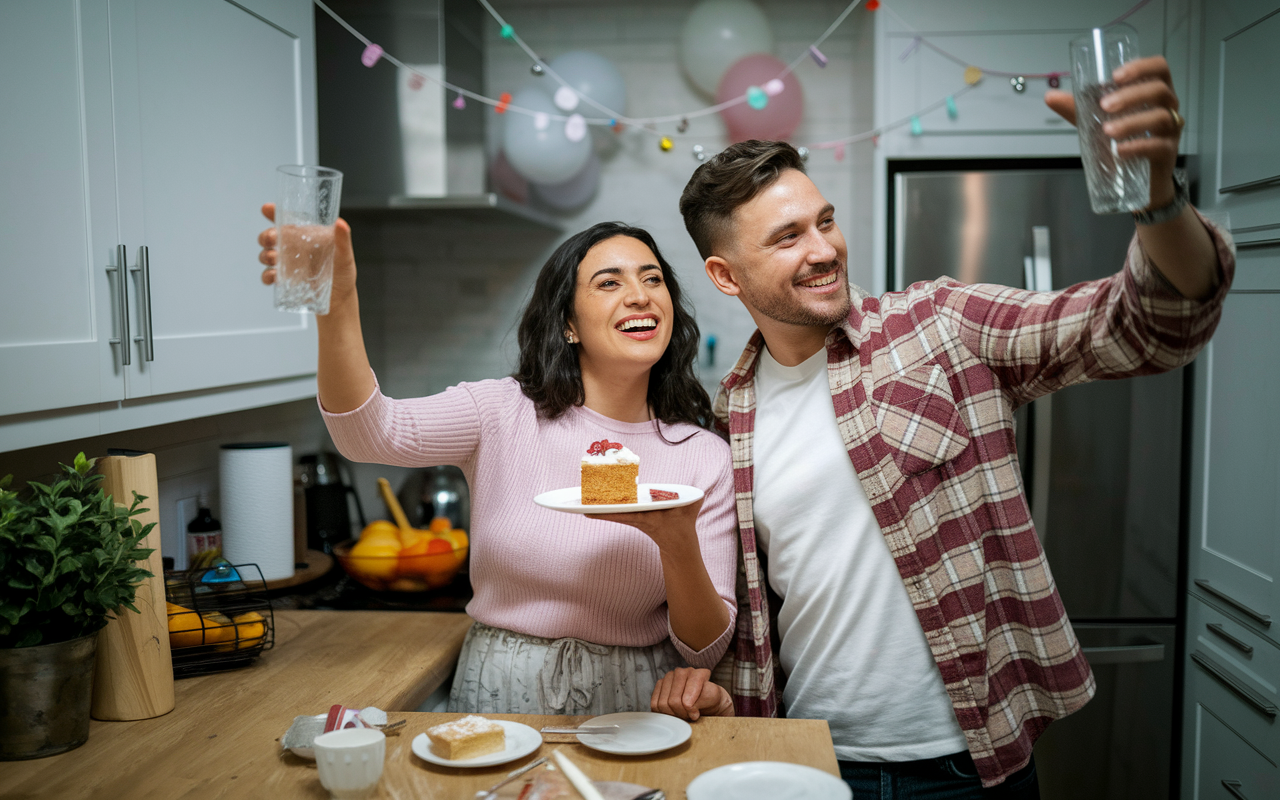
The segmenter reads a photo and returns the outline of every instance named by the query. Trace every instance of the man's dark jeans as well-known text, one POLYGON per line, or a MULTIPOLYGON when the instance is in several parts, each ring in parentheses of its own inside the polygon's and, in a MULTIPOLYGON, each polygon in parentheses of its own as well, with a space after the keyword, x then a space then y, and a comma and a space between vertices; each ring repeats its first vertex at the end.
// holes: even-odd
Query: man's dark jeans
POLYGON ((998 786, 988 789, 982 787, 972 760, 967 751, 942 757, 906 762, 839 762, 841 776, 853 790, 853 800, 1040 800, 1034 758, 1021 770, 1010 776, 998 786))

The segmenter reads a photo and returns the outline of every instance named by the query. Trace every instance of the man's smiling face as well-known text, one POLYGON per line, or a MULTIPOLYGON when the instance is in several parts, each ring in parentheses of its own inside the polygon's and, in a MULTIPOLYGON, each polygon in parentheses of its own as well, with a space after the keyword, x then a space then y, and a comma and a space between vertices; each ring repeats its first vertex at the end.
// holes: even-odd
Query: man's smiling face
POLYGON ((769 318, 789 325, 830 327, 847 317, 851 305, 847 275, 847 245, 834 220, 834 209, 808 177, 798 170, 787 169, 767 188, 733 212, 733 240, 725 256, 740 287, 742 300, 752 309, 769 318))

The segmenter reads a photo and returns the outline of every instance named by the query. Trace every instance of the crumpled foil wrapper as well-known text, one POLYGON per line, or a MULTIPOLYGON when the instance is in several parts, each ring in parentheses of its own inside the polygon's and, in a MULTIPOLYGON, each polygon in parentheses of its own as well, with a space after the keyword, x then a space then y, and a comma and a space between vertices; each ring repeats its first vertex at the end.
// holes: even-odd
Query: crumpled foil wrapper
MULTIPOLYGON (((303 758, 314 760, 315 756, 313 746, 315 738, 323 733, 328 715, 320 714, 318 715, 301 715, 295 717, 290 727, 280 739, 281 747, 303 758)), ((363 727, 380 727, 387 724, 387 713, 382 710, 371 706, 360 710, 355 721, 363 727)))

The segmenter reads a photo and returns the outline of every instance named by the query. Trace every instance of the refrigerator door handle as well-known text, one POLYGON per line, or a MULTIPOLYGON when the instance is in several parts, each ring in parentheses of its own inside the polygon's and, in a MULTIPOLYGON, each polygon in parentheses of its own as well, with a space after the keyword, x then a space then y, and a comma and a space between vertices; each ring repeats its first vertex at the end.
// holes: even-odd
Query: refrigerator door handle
MULTIPOLYGON (((1031 476, 1031 516, 1042 548, 1047 540, 1050 483, 1053 395, 1046 395, 1033 402, 1033 448, 1031 476)), ((1050 235, 1048 226, 1036 226, 1032 228, 1033 240, 1033 256, 1024 259, 1024 270, 1030 287, 1033 291, 1046 292, 1052 290, 1052 276, 1049 241, 1050 235)))
POLYGON ((1113 646, 1083 647, 1082 651, 1091 665, 1131 663, 1154 662, 1164 661, 1165 655, 1165 645, 1157 643, 1146 644, 1113 646))
POLYGON ((1230 633, 1226 631, 1222 625, 1217 623, 1206 623, 1207 629, 1234 646, 1246 654, 1251 654, 1254 650, 1253 646, 1247 643, 1230 633))
POLYGON ((1243 785, 1241 781, 1235 780, 1223 779, 1221 783, 1233 796, 1239 800, 1250 800, 1247 796, 1243 794, 1241 788, 1243 785))

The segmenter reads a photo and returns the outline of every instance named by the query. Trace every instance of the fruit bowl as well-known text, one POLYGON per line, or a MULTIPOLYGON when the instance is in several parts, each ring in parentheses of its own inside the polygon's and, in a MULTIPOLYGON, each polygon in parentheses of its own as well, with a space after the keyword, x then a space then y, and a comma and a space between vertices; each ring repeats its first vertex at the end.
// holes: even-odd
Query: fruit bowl
POLYGON ((409 592, 422 592, 443 587, 451 582, 465 561, 469 546, 465 539, 460 541, 443 537, 425 538, 416 546, 401 548, 397 554, 375 555, 352 554, 352 550, 358 540, 347 540, 334 546, 333 554, 347 575, 368 588, 378 591, 409 592))

